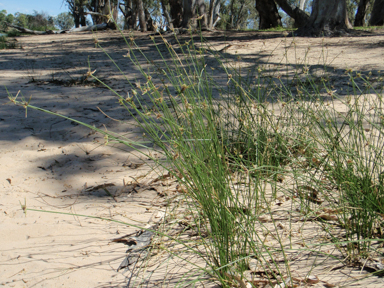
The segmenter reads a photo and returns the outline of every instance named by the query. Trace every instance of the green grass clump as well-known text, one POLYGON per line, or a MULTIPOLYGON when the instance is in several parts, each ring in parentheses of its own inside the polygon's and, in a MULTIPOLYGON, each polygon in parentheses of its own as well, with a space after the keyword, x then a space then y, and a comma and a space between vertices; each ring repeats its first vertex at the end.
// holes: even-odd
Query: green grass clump
POLYGON ((271 28, 267 29, 263 29, 257 30, 254 31, 269 32, 279 32, 286 31, 291 32, 297 30, 297 28, 288 28, 280 26, 271 28))
MULTIPOLYGON (((126 41, 130 51, 127 55, 142 74, 142 79, 132 82, 130 95, 124 96, 112 90, 117 96, 121 105, 128 110, 141 128, 148 142, 136 143, 119 136, 98 130, 112 139, 136 149, 170 172, 179 182, 185 193, 185 213, 193 219, 188 227, 200 237, 192 244, 185 244, 183 252, 193 253, 205 261, 206 266, 195 266, 225 287, 257 285, 246 272, 254 261, 263 279, 273 285, 294 282, 292 272, 295 256, 306 254, 309 265, 301 269, 302 278, 306 279, 319 265, 318 258, 336 258, 341 262, 348 259, 356 263, 375 253, 383 253, 382 249, 372 241, 383 242, 381 230, 384 211, 382 133, 383 129, 382 94, 376 91, 373 97, 364 96, 374 88, 365 80, 365 90, 361 90, 350 74, 354 97, 343 97, 334 92, 326 79, 312 78, 309 73, 303 82, 287 78, 287 82, 273 75, 263 76, 261 68, 257 75, 243 75, 203 42, 195 43, 193 38, 183 42, 177 39, 177 49, 162 37, 165 53, 153 39, 161 60, 156 62, 140 51, 132 39, 126 41), (293 241, 295 235, 311 224, 321 233, 293 241), (219 68, 208 69, 208 57, 216 57, 219 68), (142 147, 163 155, 155 158, 142 147), (218 82, 215 73, 221 73, 222 82, 218 82), (152 64, 143 68, 142 62, 152 64), (282 218, 287 220, 285 224, 279 222, 282 218), (252 83, 256 76, 258 83, 252 83)), ((24 100, 20 102, 10 95, 11 102, 36 109, 24 100)), ((88 76, 102 83, 90 72, 88 76)))
POLYGON ((12 42, 8 41, 8 39, 4 36, 0 36, 0 49, 13 49, 17 48, 17 46, 15 42, 12 42))
MULTIPOLYGON (((341 192, 339 203, 343 206, 342 221, 346 231, 346 238, 352 242, 348 247, 348 254, 353 259, 368 255, 370 250, 371 242, 365 240, 383 236, 382 230, 384 213, 383 158, 384 147, 383 138, 383 118, 382 114, 383 100, 382 95, 378 93, 373 96, 369 94, 362 93, 362 95, 344 100, 348 111, 338 119, 328 125, 328 133, 333 132, 333 138, 327 137, 326 146, 329 152, 329 160, 331 164, 329 171, 330 182, 341 192)), ((351 79, 357 91, 361 90, 351 77, 351 79)))
POLYGON ((383 26, 366 26, 364 27, 353 27, 354 30, 369 31, 374 31, 383 29, 383 26))

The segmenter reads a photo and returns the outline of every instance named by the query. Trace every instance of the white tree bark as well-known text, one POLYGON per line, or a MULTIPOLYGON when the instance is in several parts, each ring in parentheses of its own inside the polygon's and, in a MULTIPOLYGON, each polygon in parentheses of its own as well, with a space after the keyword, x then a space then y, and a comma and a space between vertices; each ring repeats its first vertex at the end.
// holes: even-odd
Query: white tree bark
POLYGON ((104 30, 108 28, 108 24, 104 23, 95 25, 79 27, 80 28, 74 28, 70 30, 57 30, 38 31, 27 29, 23 27, 18 26, 7 23, 7 26, 14 28, 20 31, 21 32, 28 34, 39 35, 56 34, 67 33, 71 33, 89 31, 104 30))
POLYGON ((305 7, 306 0, 300 0, 300 4, 299 8, 302 10, 304 10, 304 5, 305 7))
POLYGON ((214 27, 220 19, 217 18, 220 18, 220 13, 219 15, 221 5, 220 0, 210 0, 209 15, 208 24, 208 28, 214 28, 214 27))

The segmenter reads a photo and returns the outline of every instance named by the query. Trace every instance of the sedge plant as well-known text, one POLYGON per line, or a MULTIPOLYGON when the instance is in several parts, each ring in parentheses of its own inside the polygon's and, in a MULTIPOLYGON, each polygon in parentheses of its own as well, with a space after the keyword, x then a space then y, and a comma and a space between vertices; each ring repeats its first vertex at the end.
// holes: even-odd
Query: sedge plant
MULTIPOLYGON (((362 257, 370 254, 372 239, 380 241, 384 202, 383 198, 382 153, 383 145, 381 136, 383 124, 382 99, 379 93, 368 99, 351 78, 355 95, 352 99, 344 99, 333 92, 329 101, 320 100, 322 93, 318 87, 331 91, 325 82, 317 83, 309 75, 297 90, 302 94, 294 95, 289 84, 282 82, 281 78, 262 77, 263 69, 257 69, 257 73, 245 75, 231 65, 230 59, 223 59, 201 38, 197 43, 194 37, 175 39, 177 48, 160 34, 160 44, 152 37, 159 59, 155 61, 140 50, 133 38, 124 38, 129 50, 127 57, 142 74, 142 79, 134 82, 125 77, 132 89, 126 97, 110 88, 147 138, 139 143, 102 130, 97 131, 116 141, 135 149, 152 159, 154 164, 162 166, 178 179, 184 193, 186 214, 192 215, 193 225, 187 226, 198 235, 196 254, 206 263, 203 271, 224 287, 254 287, 265 282, 276 285, 289 285, 298 280, 292 273, 293 259, 299 254, 307 253, 313 264, 303 269, 302 282, 308 280, 312 270, 323 263, 320 259, 337 258, 323 248, 336 247, 353 258, 357 254, 362 257), (328 236, 297 241, 293 239, 309 224, 309 219, 315 219, 316 226, 328 236), (253 262, 258 267, 254 272, 262 275, 262 279, 255 279, 248 273, 253 262), (335 105, 340 100, 347 108, 343 115, 335 105), (327 209, 337 216, 326 219, 323 212, 327 209), (154 159, 147 149, 163 155, 154 159), (278 221, 282 218, 288 219, 285 225, 278 221), (210 68, 213 59, 219 64, 210 68), (217 79, 217 73, 222 73, 221 81, 217 79), (329 219, 337 225, 328 224, 329 219)), ((26 108, 38 109, 24 100, 20 101, 10 95, 11 101, 26 108)), ((87 76, 105 85, 92 71, 87 76)), ((123 73, 114 60, 109 59, 123 73)))

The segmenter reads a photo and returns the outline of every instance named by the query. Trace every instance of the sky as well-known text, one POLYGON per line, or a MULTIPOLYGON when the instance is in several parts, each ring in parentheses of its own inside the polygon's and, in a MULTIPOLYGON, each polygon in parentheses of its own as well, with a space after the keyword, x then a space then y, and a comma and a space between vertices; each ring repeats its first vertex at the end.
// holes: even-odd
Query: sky
POLYGON ((63 0, 0 0, 0 11, 5 10, 9 13, 14 14, 18 12, 26 14, 32 14, 34 10, 41 12, 47 12, 48 15, 52 16, 56 16, 63 12, 69 12, 67 5, 63 4, 63 0))

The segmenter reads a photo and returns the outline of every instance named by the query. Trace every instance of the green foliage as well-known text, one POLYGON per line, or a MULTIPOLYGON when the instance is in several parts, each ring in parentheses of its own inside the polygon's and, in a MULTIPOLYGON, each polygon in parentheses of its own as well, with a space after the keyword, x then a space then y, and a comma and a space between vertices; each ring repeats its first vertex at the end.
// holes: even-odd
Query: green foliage
POLYGON ((1 12, 0 10, 0 31, 3 30, 5 30, 6 27, 5 22, 6 15, 7 11, 6 10, 2 10, 1 12))
POLYGON ((15 15, 14 24, 21 27, 28 27, 28 22, 27 15, 22 13, 17 12, 16 14, 15 12, 15 15))
POLYGON ((4 36, 0 36, 0 49, 6 49, 7 47, 6 42, 6 38, 4 36))
POLYGON ((368 31, 382 30, 383 28, 383 26, 366 26, 364 27, 354 27, 355 30, 368 31))
POLYGON ((7 38, 4 36, 0 36, 0 50, 3 49, 12 49, 17 48, 16 43, 12 42, 9 42, 7 38))
POLYGON ((7 34, 8 37, 13 37, 20 36, 21 34, 21 32, 15 29, 12 29, 8 31, 7 34))
POLYGON ((46 13, 45 12, 41 12, 33 11, 35 12, 31 15, 26 15, 27 21, 27 25, 29 29, 33 30, 42 31, 51 30, 55 30, 54 24, 54 18, 46 13))
POLYGON ((0 22, 4 21, 6 16, 7 12, 6 10, 1 10, 0 13, 0 22))
POLYGON ((255 29, 257 26, 257 13, 255 8, 254 1, 248 0, 244 0, 238 1, 233 0, 227 1, 221 4, 220 13, 221 20, 217 24, 216 28, 221 29, 255 29))
POLYGON ((7 27, 6 23, 13 23, 14 17, 12 14, 7 14, 7 12, 6 10, 2 10, 1 12, 0 10, 0 31, 6 31, 7 29, 7 27))
POLYGON ((365 26, 368 26, 369 24, 369 20, 370 20, 374 4, 374 0, 370 0, 369 3, 369 4, 366 11, 365 22, 365 26))
POLYGON ((295 28, 284 27, 278 26, 280 27, 275 27, 268 29, 261 29, 257 31, 260 31, 270 32, 285 31, 293 31, 297 29, 295 28))
MULTIPOLYGON (((348 206, 346 210, 347 214, 344 220, 345 225, 348 225, 347 237, 352 240, 371 239, 378 234, 376 228, 382 227, 384 223, 381 215, 384 215, 384 189, 383 174, 372 173, 372 170, 365 166, 360 166, 361 163, 341 163, 340 158, 337 165, 331 172, 337 186, 343 193, 343 198, 346 202, 348 206)), ((351 249, 351 253, 358 255, 362 252, 368 251, 370 242, 362 242, 356 245, 356 249, 351 249)), ((356 158, 359 162, 361 158, 356 158)))
POLYGON ((54 20, 55 25, 59 27, 62 30, 66 30, 71 29, 74 25, 74 20, 70 12, 63 12, 56 16, 54 20))
POLYGON ((13 20, 13 24, 22 27, 33 30, 41 31, 52 30, 56 30, 54 21, 54 17, 48 15, 47 13, 34 11, 33 15, 29 15, 17 12, 14 17, 13 20))
POLYGON ((9 23, 13 23, 14 19, 14 15, 12 14, 8 14, 5 19, 6 22, 9 23))
POLYGON ((348 0, 346 1, 347 5, 347 12, 348 18, 351 24, 353 25, 357 8, 360 1, 361 0, 348 0))

